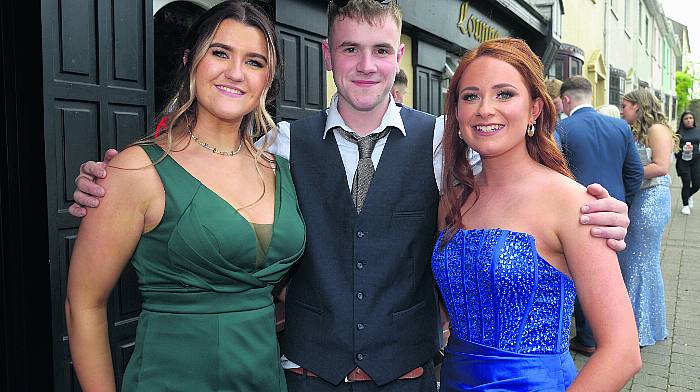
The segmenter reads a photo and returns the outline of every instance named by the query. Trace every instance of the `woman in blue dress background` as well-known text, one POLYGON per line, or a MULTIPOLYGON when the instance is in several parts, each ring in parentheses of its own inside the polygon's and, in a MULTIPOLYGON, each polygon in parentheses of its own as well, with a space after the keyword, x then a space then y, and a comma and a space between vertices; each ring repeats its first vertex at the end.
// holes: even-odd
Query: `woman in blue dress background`
POLYGON ((441 374, 441 391, 566 390, 619 390, 641 366, 633 314, 614 253, 602 239, 592 237, 584 226, 578 223, 579 207, 592 199, 583 187, 574 181, 552 137, 557 112, 545 89, 542 63, 523 41, 514 39, 497 39, 485 42, 463 58, 451 82, 446 105, 446 122, 443 143, 445 151, 445 173, 439 223, 442 230, 433 255, 433 270, 451 319, 451 333, 441 374), (578 375, 568 350, 570 319, 577 294, 598 342, 598 349, 578 375), (469 148, 481 154, 483 170, 475 175, 467 159, 469 148))
POLYGON ((648 89, 637 89, 623 96, 623 117, 630 125, 637 143, 639 155, 644 167, 644 180, 639 191, 631 202, 629 210, 630 225, 627 238, 628 248, 618 255, 621 269, 633 307, 639 336, 639 346, 649 346, 668 337, 663 278, 660 265, 660 246, 665 227, 671 216, 671 202, 669 170, 673 151, 677 151, 678 137, 666 124, 666 118, 660 103, 648 89))

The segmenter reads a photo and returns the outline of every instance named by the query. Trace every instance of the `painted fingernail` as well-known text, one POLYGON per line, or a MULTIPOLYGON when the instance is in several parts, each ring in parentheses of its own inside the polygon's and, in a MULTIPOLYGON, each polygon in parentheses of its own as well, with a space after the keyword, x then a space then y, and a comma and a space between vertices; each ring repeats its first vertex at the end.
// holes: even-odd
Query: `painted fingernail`
POLYGON ((584 213, 589 211, 590 210, 590 206, 588 205, 583 205, 581 209, 582 213, 583 211, 584 213))
POLYGON ((591 234, 594 236, 600 236, 601 234, 601 230, 597 228, 593 228, 591 231, 591 234))
POLYGON ((99 173, 100 176, 103 177, 107 174, 106 173, 104 170, 101 170, 99 173))
POLYGON ((590 219, 587 215, 583 215, 580 220, 582 224, 588 224, 590 220, 590 219))

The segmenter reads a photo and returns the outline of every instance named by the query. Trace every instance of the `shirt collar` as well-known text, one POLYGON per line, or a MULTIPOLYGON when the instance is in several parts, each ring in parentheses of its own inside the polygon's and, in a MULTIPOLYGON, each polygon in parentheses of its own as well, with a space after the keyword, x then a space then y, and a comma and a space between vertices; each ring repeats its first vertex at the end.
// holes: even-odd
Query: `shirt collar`
MULTIPOLYGON (((397 128, 406 137, 406 133, 400 113, 401 108, 395 104, 394 98, 389 95, 389 102, 388 107, 382 118, 380 125, 370 133, 378 133, 389 127, 397 128)), ((339 127, 347 131, 354 132, 344 121, 338 110, 338 97, 337 93, 331 98, 331 103, 326 112, 327 114, 327 118, 325 128, 323 135, 323 139, 325 139, 328 132, 334 128, 339 127)))
POLYGON ((594 107, 590 104, 580 104, 572 109, 569 115, 570 116, 571 116, 578 110, 582 108, 589 107, 589 108, 593 108, 594 107))

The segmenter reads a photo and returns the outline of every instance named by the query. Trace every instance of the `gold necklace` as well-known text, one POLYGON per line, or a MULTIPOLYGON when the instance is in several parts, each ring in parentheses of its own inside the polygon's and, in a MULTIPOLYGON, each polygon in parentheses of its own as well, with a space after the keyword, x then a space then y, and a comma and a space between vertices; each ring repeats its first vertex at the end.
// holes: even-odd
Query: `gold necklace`
POLYGON ((200 139, 192 133, 192 131, 188 129, 188 132, 193 140, 198 144, 204 148, 216 154, 224 156, 234 156, 238 154, 241 150, 243 142, 241 138, 238 148, 234 151, 235 150, 227 151, 222 151, 216 148, 211 146, 204 142, 200 141, 200 139))

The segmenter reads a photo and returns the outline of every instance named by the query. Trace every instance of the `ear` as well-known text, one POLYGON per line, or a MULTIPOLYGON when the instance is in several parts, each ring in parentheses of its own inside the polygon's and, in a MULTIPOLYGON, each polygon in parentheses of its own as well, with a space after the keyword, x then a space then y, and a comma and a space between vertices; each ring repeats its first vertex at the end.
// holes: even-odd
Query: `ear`
POLYGON ((394 87, 392 87, 390 93, 393 99, 396 100, 397 98, 398 90, 394 87))
POLYGON ((544 101, 541 97, 537 97, 534 101, 532 106, 531 109, 531 117, 529 122, 530 124, 539 117, 542 111, 544 105, 544 101))
POLYGON ((397 73, 400 67, 399 66, 399 65, 402 58, 405 52, 405 46, 403 43, 399 43, 398 49, 397 52, 397 73))
POLYGON ((324 39, 322 42, 322 52, 323 56, 324 66, 327 71, 332 71, 333 67, 332 65, 331 52, 330 44, 328 39, 324 39))

